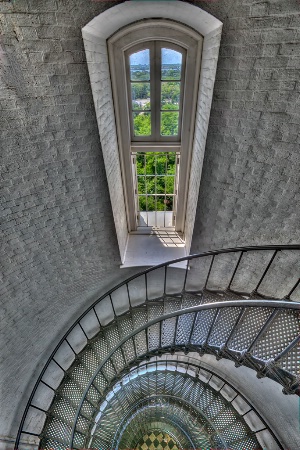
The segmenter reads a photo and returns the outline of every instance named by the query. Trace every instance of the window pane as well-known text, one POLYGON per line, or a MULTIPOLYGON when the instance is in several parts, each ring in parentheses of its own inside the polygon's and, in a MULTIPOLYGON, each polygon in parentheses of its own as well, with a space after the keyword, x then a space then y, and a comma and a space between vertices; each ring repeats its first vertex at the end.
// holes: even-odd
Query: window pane
POLYGON ((166 209, 165 206, 165 197, 163 196, 157 196, 156 200, 157 208, 156 210, 159 211, 164 211, 166 209))
POLYGON ((133 112, 133 117, 134 135, 137 136, 150 136, 151 134, 151 114, 148 112, 133 112))
POLYGON ((141 194, 146 194, 145 187, 145 177, 143 176, 138 176, 137 180, 138 186, 138 193, 141 194))
POLYGON ((143 153, 139 153, 136 155, 137 171, 137 175, 144 175, 145 173, 145 163, 146 165, 145 154, 143 153))
POLYGON ((150 110, 150 83, 131 83, 132 109, 137 110, 150 110))
POLYGON ((165 205, 167 211, 172 211, 173 209, 173 197, 171 196, 166 196, 164 201, 165 205))
POLYGON ((179 112, 162 112, 161 115, 161 135, 164 136, 178 136, 178 132, 179 112))
POLYGON ((173 174, 175 174, 175 168, 176 168, 175 164, 176 158, 176 154, 174 153, 170 153, 168 154, 167 167, 167 173, 168 175, 173 174))
POLYGON ((169 194, 173 194, 174 192, 174 177, 172 176, 167 176, 165 177, 166 193, 169 194))
POLYGON ((176 197, 175 193, 177 188, 173 185, 177 179, 176 175, 178 154, 174 152, 138 152, 136 155, 136 173, 137 181, 136 190, 138 198, 138 226, 157 227, 174 227, 174 218, 173 214, 176 202, 176 197))
POLYGON ((161 79, 164 80, 168 79, 169 80, 181 80, 182 58, 182 54, 174 50, 166 48, 162 48, 161 57, 162 62, 161 73, 161 79))
POLYGON ((180 87, 181 83, 179 82, 162 82, 161 85, 161 109, 166 110, 179 110, 180 94, 180 87))
POLYGON ((168 153, 158 153, 156 165, 156 171, 158 175, 163 175, 166 173, 167 167, 168 153))
POLYGON ((149 49, 146 49, 132 54, 129 58, 130 70, 130 77, 132 81, 141 80, 149 81, 150 79, 150 53, 149 49))
POLYGON ((165 177, 163 176, 157 176, 157 193, 160 194, 164 194, 165 192, 165 177))
POLYGON ((155 194, 155 177, 149 176, 146 177, 146 182, 147 194, 155 194))
POLYGON ((155 211, 155 201, 153 196, 147 196, 147 203, 148 211, 155 211))
POLYGON ((155 173, 155 153, 151 152, 147 152, 145 153, 146 161, 146 174, 149 175, 154 175, 155 173))
POLYGON ((139 196, 139 211, 147 211, 146 204, 146 196, 139 196))

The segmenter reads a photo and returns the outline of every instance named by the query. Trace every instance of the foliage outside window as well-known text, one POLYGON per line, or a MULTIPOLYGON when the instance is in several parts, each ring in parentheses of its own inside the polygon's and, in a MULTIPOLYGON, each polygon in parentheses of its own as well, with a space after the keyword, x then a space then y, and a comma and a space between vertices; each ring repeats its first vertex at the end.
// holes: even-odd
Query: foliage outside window
POLYGON ((151 138, 154 135, 164 137, 168 137, 179 136, 179 126, 181 105, 182 75, 182 52, 169 48, 163 47, 157 43, 153 43, 149 48, 143 49, 129 54, 130 89, 133 127, 133 137, 147 137, 151 138), (160 54, 155 58, 151 56, 160 54))
POLYGON ((139 226, 173 227, 175 218, 176 208, 177 184, 177 169, 179 162, 179 154, 170 151, 168 152, 137 152, 134 156, 136 170, 135 174, 136 180, 136 197, 138 221, 139 226))
POLYGON ((127 222, 129 232, 149 232, 138 227, 171 227, 177 232, 184 232, 186 213, 188 185, 193 141, 191 135, 194 125, 199 74, 202 37, 189 28, 173 21, 152 19, 144 23, 136 23, 128 29, 121 30, 109 39, 109 46, 112 82, 115 107, 118 138, 125 198, 127 222), (164 155, 169 155, 169 165, 164 176, 154 172, 153 165, 164 155), (148 159, 146 171, 152 163, 152 172, 146 180, 140 172, 139 162, 140 154, 147 154, 148 159))

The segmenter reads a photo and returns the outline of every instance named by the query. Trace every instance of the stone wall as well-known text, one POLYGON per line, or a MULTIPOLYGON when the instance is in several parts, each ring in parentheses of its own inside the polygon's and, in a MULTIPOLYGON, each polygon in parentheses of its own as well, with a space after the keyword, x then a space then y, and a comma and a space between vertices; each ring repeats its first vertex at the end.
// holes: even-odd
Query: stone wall
POLYGON ((240 245, 291 243, 299 242, 299 145, 300 47, 299 43, 300 5, 298 0, 278 0, 264 1, 242 0, 209 0, 192 2, 223 21, 223 30, 203 171, 192 248, 192 253, 206 249, 219 248, 240 245))
MULTIPOLYGON (((87 0, 19 0, 12 2, 0 2, 1 112, 0 123, 2 139, 1 146, 2 167, 1 172, 2 283, 1 290, 1 406, 0 435, 14 437, 28 396, 45 360, 64 331, 96 295, 128 276, 129 271, 119 270, 120 260, 83 46, 81 28, 95 16, 116 3, 87 0)), ((299 112, 300 62, 299 40, 300 6, 298 0, 276 0, 261 2, 250 0, 191 1, 224 22, 223 33, 192 247, 193 252, 209 248, 241 245, 297 242, 299 238, 299 112)))
POLYGON ((1 405, 0 435, 14 437, 24 408, 21 398, 28 398, 36 377, 54 345, 70 323, 97 293, 127 277, 129 272, 119 270, 120 259, 93 103, 81 32, 83 26, 112 3, 98 3, 87 0, 65 1, 40 0, 28 1, 19 0, 15 2, 0 2, 1 20, 1 145, 1 193, 2 265, 0 342, 1 346, 1 405))

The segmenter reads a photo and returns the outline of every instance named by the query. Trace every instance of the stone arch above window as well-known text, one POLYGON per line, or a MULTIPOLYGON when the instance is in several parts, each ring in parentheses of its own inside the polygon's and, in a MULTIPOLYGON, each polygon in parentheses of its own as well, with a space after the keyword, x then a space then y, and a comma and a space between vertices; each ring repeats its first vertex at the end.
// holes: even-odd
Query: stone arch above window
MULTIPOLYGON (((218 56, 221 35, 222 23, 211 15, 196 7, 183 2, 153 2, 126 2, 109 9, 95 18, 87 25, 82 30, 98 124, 111 201, 122 263, 126 265, 152 265, 189 254, 191 244, 198 198, 204 152, 218 56), (130 25, 142 29, 144 21, 150 18, 157 23, 159 18, 164 26, 173 22, 174 28, 182 26, 189 30, 191 34, 198 35, 203 40, 200 71, 197 75, 197 89, 194 94, 195 103, 190 121, 193 125, 187 137, 190 143, 190 152, 185 164, 185 175, 181 177, 181 184, 186 186, 184 200, 178 205, 182 209, 180 219, 177 223, 177 230, 181 230, 181 245, 164 245, 165 240, 161 238, 156 249, 152 244, 152 251, 144 252, 141 258, 134 256, 134 249, 145 246, 136 241, 142 237, 131 233, 134 228, 128 213, 128 193, 124 184, 124 178, 125 170, 120 148, 123 143, 118 130, 122 129, 120 118, 115 112, 110 75, 114 84, 114 75, 110 71, 107 43, 109 38, 115 34, 118 35, 130 25), (150 255, 147 261, 146 254, 150 255)), ((128 130, 130 130, 130 122, 127 118, 128 122, 128 130)))

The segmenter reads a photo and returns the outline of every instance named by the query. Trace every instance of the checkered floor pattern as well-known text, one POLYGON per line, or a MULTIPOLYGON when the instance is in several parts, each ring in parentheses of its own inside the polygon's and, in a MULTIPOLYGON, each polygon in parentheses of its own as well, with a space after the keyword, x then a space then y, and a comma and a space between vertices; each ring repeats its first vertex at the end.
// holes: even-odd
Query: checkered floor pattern
POLYGON ((143 437, 136 448, 136 450, 179 450, 176 444, 172 438, 167 434, 166 433, 153 431, 153 432, 143 436, 143 437))

